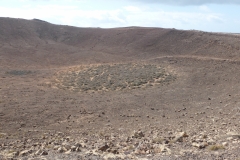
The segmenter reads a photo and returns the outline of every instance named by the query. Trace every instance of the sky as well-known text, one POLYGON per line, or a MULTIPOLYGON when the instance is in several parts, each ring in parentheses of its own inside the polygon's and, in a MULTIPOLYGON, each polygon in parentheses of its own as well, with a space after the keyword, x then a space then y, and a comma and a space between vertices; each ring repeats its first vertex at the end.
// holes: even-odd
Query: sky
POLYGON ((198 30, 210 32, 221 32, 240 33, 240 0, 0 0, 0 17, 5 17, 29 19, 33 19, 35 18, 47 21, 55 24, 68 25, 80 27, 93 27, 110 28, 132 26, 153 27, 168 28, 172 28, 186 30, 198 30))

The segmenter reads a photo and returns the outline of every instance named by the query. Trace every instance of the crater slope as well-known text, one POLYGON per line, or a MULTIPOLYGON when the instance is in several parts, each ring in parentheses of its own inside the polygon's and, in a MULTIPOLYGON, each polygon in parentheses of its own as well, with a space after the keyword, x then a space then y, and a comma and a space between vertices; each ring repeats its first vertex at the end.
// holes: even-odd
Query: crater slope
POLYGON ((195 159, 225 159, 238 160, 240 156, 239 150, 240 146, 240 92, 240 60, 240 39, 239 34, 210 33, 198 31, 187 31, 171 29, 132 27, 107 29, 95 28, 82 28, 51 24, 37 19, 31 20, 4 18, 0 18, 0 159, 142 159, 174 159, 178 160, 195 159))

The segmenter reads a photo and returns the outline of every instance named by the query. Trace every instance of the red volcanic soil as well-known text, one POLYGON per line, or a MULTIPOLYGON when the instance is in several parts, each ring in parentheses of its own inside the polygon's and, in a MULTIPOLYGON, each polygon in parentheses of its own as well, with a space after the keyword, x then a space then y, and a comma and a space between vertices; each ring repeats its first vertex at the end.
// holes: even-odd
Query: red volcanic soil
POLYGON ((198 31, 187 31, 171 29, 132 27, 107 29, 95 28, 82 28, 52 24, 37 19, 31 20, 4 18, 0 18, 0 159, 42 159, 141 159, 230 159, 237 160, 240 156, 239 152, 240 144, 240 107, 240 71, 240 36, 236 34, 213 33, 198 31))

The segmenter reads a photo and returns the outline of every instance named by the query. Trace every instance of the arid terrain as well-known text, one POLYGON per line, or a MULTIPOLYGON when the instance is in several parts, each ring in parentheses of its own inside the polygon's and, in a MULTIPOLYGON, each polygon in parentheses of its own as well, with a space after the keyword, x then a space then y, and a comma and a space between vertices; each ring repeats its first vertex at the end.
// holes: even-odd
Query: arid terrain
POLYGON ((79 28, 70 26, 56 25, 36 19, 32 20, 5 18, 0 18, 0 159, 42 160, 115 159, 193 160, 209 160, 240 160, 240 34, 212 33, 192 30, 188 31, 171 29, 132 27, 108 29, 94 28, 79 28))

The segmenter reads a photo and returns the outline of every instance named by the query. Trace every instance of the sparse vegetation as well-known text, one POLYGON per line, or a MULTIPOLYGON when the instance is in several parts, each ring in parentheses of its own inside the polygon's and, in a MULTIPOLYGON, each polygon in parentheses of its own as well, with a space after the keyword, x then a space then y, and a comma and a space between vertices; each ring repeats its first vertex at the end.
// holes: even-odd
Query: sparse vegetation
POLYGON ((7 134, 1 133, 0 134, 0 138, 4 138, 6 135, 7 134))
POLYGON ((19 76, 24 75, 33 74, 33 72, 29 70, 10 70, 12 71, 7 71, 6 74, 19 76))
POLYGON ((129 147, 128 145, 128 150, 133 150, 135 148, 134 145, 130 145, 129 147))
POLYGON ((62 89, 70 89, 76 91, 87 91, 91 90, 95 91, 110 90, 116 90, 133 89, 138 88, 147 87, 171 81, 175 79, 175 77, 166 72, 162 67, 156 65, 150 64, 132 64, 130 63, 128 64, 103 65, 88 67, 81 70, 70 71, 64 72, 59 73, 57 78, 59 83, 58 82, 57 86, 62 89))
POLYGON ((216 151, 221 149, 225 149, 226 148, 222 145, 212 145, 207 148, 212 151, 216 151))
POLYGON ((157 137, 153 139, 153 143, 155 143, 160 144, 164 142, 164 138, 162 137, 157 137))

